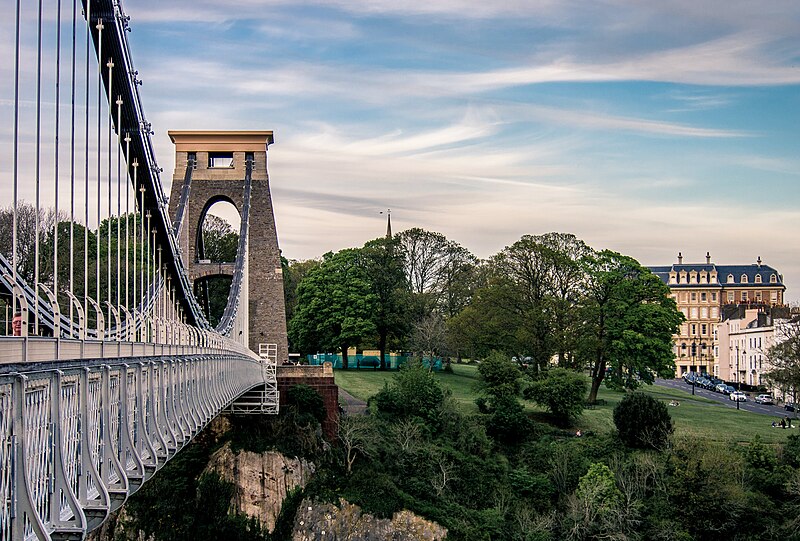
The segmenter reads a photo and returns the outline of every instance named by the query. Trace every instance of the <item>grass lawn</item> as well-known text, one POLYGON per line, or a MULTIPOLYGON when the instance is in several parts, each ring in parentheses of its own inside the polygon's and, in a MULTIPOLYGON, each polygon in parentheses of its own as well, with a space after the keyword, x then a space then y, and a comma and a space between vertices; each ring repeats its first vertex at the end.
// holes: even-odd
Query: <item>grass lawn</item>
MULTIPOLYGON (((680 406, 668 408, 675 424, 677 437, 706 439, 736 443, 749 441, 758 433, 764 442, 783 442, 789 434, 800 433, 800 428, 783 430, 772 428, 771 424, 774 419, 768 416, 728 408, 714 401, 683 391, 654 386, 646 386, 643 391, 666 403, 675 400, 680 401, 680 406)), ((474 387, 479 378, 476 365, 453 365, 453 373, 435 373, 444 386, 448 387, 464 413, 478 412, 473 400, 479 395, 474 387)), ((390 381, 395 373, 367 370, 335 370, 335 383, 357 398, 365 400, 379 391, 385 383, 390 381)), ((613 408, 625 394, 602 387, 598 396, 607 403, 592 410, 586 409, 575 426, 586 432, 606 433, 614 430, 612 415, 613 408)), ((538 418, 542 418, 543 409, 528 403, 525 408, 538 418)))

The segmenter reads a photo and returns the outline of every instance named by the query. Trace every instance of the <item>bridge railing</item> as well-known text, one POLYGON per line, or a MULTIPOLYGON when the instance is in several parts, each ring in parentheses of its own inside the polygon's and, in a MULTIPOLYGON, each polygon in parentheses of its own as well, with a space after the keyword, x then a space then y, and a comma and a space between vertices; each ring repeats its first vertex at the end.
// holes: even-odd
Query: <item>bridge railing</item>
POLYGON ((171 356, 88 359, 39 364, 37 371, 13 372, 13 366, 3 366, 0 375, 0 540, 83 538, 84 534, 97 526, 186 444, 229 403, 253 387, 253 382, 262 380, 262 362, 249 354, 217 352, 171 356))

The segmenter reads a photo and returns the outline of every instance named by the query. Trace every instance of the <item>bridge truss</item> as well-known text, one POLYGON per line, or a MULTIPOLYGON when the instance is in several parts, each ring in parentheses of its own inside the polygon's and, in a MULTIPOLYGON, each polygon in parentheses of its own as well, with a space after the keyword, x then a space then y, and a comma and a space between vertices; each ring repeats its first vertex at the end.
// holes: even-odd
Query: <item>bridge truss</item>
POLYGON ((6 303, 6 336, 0 337, 0 541, 84 539, 221 411, 231 409, 244 394, 250 397, 242 407, 249 413, 277 413, 276 356, 247 349, 247 263, 250 179, 253 163, 247 162, 240 240, 231 291, 221 322, 212 328, 193 293, 176 240, 183 211, 170 221, 151 138, 151 127, 145 118, 138 91, 140 81, 128 47, 129 20, 119 0, 41 0, 37 3, 3 0, 11 16, 3 23, 4 49, 15 53, 2 64, 7 67, 2 99, 12 104, 13 118, 0 118, 13 129, 9 172, 1 173, 4 199, 13 203, 6 225, 12 239, 0 252, 0 295, 6 303), (23 222, 23 201, 34 192, 34 223, 23 222), (54 222, 47 227, 46 208, 54 209, 54 222), (15 319, 9 330, 9 312, 15 319))

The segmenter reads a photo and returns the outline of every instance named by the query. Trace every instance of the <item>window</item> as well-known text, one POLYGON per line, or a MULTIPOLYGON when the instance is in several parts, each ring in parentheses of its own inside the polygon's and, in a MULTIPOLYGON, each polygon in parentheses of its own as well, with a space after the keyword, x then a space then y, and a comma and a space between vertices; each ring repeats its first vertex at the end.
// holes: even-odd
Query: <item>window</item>
POLYGON ((692 307, 691 310, 691 319, 697 319, 698 316, 698 312, 696 307, 692 307))
POLYGON ((755 298, 756 302, 761 302, 762 300, 762 293, 763 292, 759 291, 755 293, 755 298))
POLYGON ((755 277, 755 283, 762 283, 762 279, 760 274, 756 274, 755 277))
MULTIPOLYGON (((707 325, 705 324, 701 324, 701 333, 702 335, 706 335, 707 333, 707 325)), ((705 348, 705 344, 703 344, 703 348, 705 348)))
POLYGON ((770 283, 777 283, 777 278, 775 274, 771 274, 770 279, 770 283))
POLYGON ((697 328, 696 324, 692 324, 691 327, 691 335, 693 335, 693 336, 697 334, 697 328))
POLYGON ((718 317, 718 309, 717 307, 713 307, 711 310, 711 315, 712 319, 717 319, 718 317))
POLYGON ((706 302, 707 300, 707 293, 705 292, 701 292, 700 295, 700 299, 702 302, 706 302))
POLYGON ((748 283, 748 278, 746 274, 742 274, 740 279, 741 283, 748 283))
POLYGON ((727 282, 730 283, 734 283, 734 278, 732 274, 729 274, 727 277, 727 282))
POLYGON ((748 300, 748 292, 746 291, 742 291, 741 294, 741 298, 742 302, 747 302, 748 300))
POLYGON ((697 300, 697 294, 696 292, 692 292, 691 295, 691 301, 694 302, 697 300))
POLYGON ((701 310, 701 318, 706 319, 708 318, 708 308, 706 307, 702 307, 701 310))
POLYGON ((735 299, 734 298, 734 292, 730 291, 729 293, 728 291, 728 301, 729 303, 733 303, 735 299))
POLYGON ((233 168, 233 152, 209 152, 209 168, 233 168))
POLYGON ((716 302, 717 300, 717 294, 716 292, 712 292, 711 294, 711 298, 712 302, 716 302))
POLYGON ((770 298, 772 303, 776 303, 778 295, 777 296, 777 291, 772 291, 770 295, 770 298))

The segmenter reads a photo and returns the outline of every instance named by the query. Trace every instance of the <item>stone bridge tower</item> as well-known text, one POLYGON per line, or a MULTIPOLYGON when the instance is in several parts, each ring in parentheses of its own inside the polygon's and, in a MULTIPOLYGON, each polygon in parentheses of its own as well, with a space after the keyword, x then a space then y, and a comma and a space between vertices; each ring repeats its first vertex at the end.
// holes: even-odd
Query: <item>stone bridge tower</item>
POLYGON ((251 154, 255 162, 252 174, 247 269, 249 328, 249 347, 256 352, 260 343, 277 343, 278 362, 288 358, 288 344, 286 326, 282 270, 267 169, 267 148, 273 141, 273 131, 169 131, 169 135, 176 148, 175 168, 170 198, 170 217, 175 220, 187 176, 188 159, 193 156, 195 164, 188 187, 188 195, 178 239, 182 257, 192 283, 201 278, 219 275, 233 275, 233 264, 208 263, 200 258, 199 245, 200 240, 199 231, 210 207, 217 202, 225 201, 234 205, 241 215, 244 195, 245 157, 251 154))

